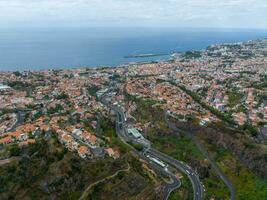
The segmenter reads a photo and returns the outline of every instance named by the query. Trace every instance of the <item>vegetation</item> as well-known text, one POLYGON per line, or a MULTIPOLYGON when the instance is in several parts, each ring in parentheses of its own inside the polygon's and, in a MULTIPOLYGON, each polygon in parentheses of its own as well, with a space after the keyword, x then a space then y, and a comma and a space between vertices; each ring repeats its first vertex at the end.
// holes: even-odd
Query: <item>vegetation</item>
MULTIPOLYGON (((198 148, 190 138, 184 134, 174 133, 167 127, 164 121, 164 114, 162 110, 157 107, 153 106, 155 102, 151 100, 145 99, 136 99, 135 102, 138 108, 134 115, 134 116, 138 121, 147 122, 151 122, 152 126, 147 130, 146 136, 152 143, 154 147, 160 151, 165 153, 171 156, 176 159, 184 161, 194 168, 200 173, 200 177, 207 189, 206 193, 206 199, 210 199, 211 197, 215 197, 217 199, 225 199, 229 198, 229 192, 227 188, 205 160, 198 148)), ((184 178, 182 180, 182 189, 177 190, 171 197, 171 199, 192 199, 193 191, 192 186, 190 182, 184 174, 184 178)), ((134 100, 134 98, 132 97, 128 99, 134 100)))
POLYGON ((261 89, 259 90, 266 88, 267 88, 267 80, 265 80, 260 82, 256 82, 251 86, 254 87, 256 89, 261 89))
POLYGON ((166 135, 162 137, 159 137, 161 136, 157 134, 157 129, 150 128, 149 133, 149 139, 153 141, 153 145, 158 149, 162 150, 165 153, 179 160, 187 161, 193 156, 196 158, 201 158, 201 154, 196 147, 193 142, 189 137, 182 135, 184 134, 174 135, 166 135))
POLYGON ((43 117, 43 115, 42 111, 39 111, 32 116, 32 120, 35 120, 41 117, 42 115, 43 117))
POLYGON ((89 93, 91 96, 95 96, 96 98, 97 94, 96 96, 97 91, 101 88, 97 87, 99 86, 93 85, 87 88, 87 89, 89 93))
MULTIPOLYGON (((177 134, 175 135, 167 135, 163 137, 159 135, 152 139, 153 143, 157 149, 171 156, 176 159, 184 161, 190 165, 198 170, 200 177, 207 189, 206 194, 206 198, 209 199, 214 196, 217 199, 223 198, 226 199, 230 196, 227 188, 212 169, 211 169, 209 164, 205 162, 204 158, 196 146, 190 138, 181 134, 177 134)), ((184 183, 182 181, 182 185, 185 184, 187 187, 187 195, 193 194, 191 183, 184 183)), ((183 199, 187 196, 183 196, 182 200, 183 199)), ((183 179, 184 182, 188 181, 183 179)), ((193 197, 189 198, 190 199, 193 197)))
POLYGON ((178 87, 183 90, 185 92, 190 96, 194 99, 193 100, 200 104, 202 107, 208 110, 213 114, 215 115, 223 121, 229 123, 231 125, 235 125, 235 123, 230 114, 228 113, 223 113, 211 106, 202 101, 201 97, 196 93, 192 91, 187 89, 185 86, 181 85, 178 87))
POLYGON ((121 141, 117 136, 115 130, 115 118, 111 117, 107 118, 101 116, 100 123, 100 134, 102 138, 108 142, 111 147, 119 149, 121 155, 129 165, 130 167, 129 171, 120 172, 112 178, 105 179, 101 181, 92 187, 87 193, 85 199, 113 199, 127 199, 135 197, 138 197, 142 199, 157 199, 156 196, 154 183, 142 166, 142 164, 136 157, 131 154, 128 146, 121 142, 121 141))
POLYGON ((193 199, 193 190, 189 191, 188 192, 188 188, 192 188, 190 180, 185 176, 182 179, 182 183, 180 188, 177 190, 173 191, 170 195, 169 200, 189 200, 193 199))
POLYGON ((132 146, 138 151, 142 151, 143 150, 143 146, 139 144, 135 144, 131 143, 131 147, 132 146))
POLYGON ((118 148, 119 148, 120 152, 121 153, 123 154, 129 151, 130 150, 128 146, 122 142, 121 141, 117 136, 115 128, 115 121, 111 121, 113 120, 110 118, 101 118, 100 122, 100 131, 103 138, 103 139, 107 141, 111 147, 118 148))
MULTIPOLYGON (((214 158, 218 165, 221 169, 233 183, 236 189, 236 199, 240 200, 244 200, 248 199, 253 200, 264 199, 267 195, 267 181, 263 179, 258 177, 241 164, 230 152, 225 149, 222 149, 214 150, 218 148, 217 147, 213 145, 208 145, 206 144, 207 149, 209 150, 211 154, 213 154, 214 158)), ((247 144, 250 145, 252 144, 247 144)))
POLYGON ((154 100, 147 98, 149 99, 143 99, 137 98, 133 96, 129 95, 125 95, 127 100, 135 102, 138 106, 137 107, 136 113, 139 113, 135 115, 135 116, 138 122, 146 123, 149 122, 161 122, 162 124, 162 117, 164 113, 164 111, 160 108, 157 106, 155 106, 158 102, 154 100))
MULTIPOLYGON (((126 168, 127 161, 124 158, 116 160, 110 159, 101 160, 96 162, 90 162, 80 158, 75 153, 68 152, 58 141, 54 134, 48 142, 43 139, 39 139, 36 144, 32 144, 25 148, 21 149, 20 159, 13 161, 9 164, 4 165, 0 167, 0 199, 78 199, 84 190, 86 186, 102 178, 114 173, 121 168, 126 168)), ((13 147, 13 151, 17 156, 18 147, 13 147)), ((130 175, 128 179, 132 179, 130 175)), ((125 190, 128 191, 129 188, 125 190)))
POLYGON ((62 111, 64 109, 62 105, 58 104, 55 105, 57 106, 49 108, 47 111, 48 114, 50 115, 60 112, 58 111, 62 111))
POLYGON ((267 101, 267 93, 260 93, 262 94, 258 94, 257 96, 259 104, 264 103, 262 102, 267 101))
POLYGON ((201 52, 199 51, 186 51, 184 55, 182 56, 186 59, 199 58, 201 57, 201 52))
MULTIPOLYGON (((198 171, 203 182, 206 187, 206 199, 214 198, 217 199, 225 199, 229 198, 229 193, 228 189, 220 179, 210 167, 208 164, 205 168, 205 161, 198 150, 189 138, 180 134, 174 134, 168 130, 162 121, 163 116, 161 110, 154 106, 153 106, 155 102, 148 100, 136 99, 135 102, 138 108, 134 116, 138 121, 147 122, 152 122, 151 126, 146 134, 149 139, 157 149, 177 159, 185 161, 191 166, 198 167, 198 171)), ((267 181, 258 177, 241 164, 239 160, 227 150, 221 147, 213 145, 215 143, 210 143, 207 147, 210 153, 216 161, 218 165, 233 183, 237 190, 237 199, 263 199, 266 195, 267 181)), ((249 134, 256 135, 257 131, 250 124, 245 124, 241 129, 242 131, 249 134)), ((226 124, 222 125, 218 124, 223 132, 229 132, 231 137, 234 131, 228 131, 226 124)), ((177 199, 181 197, 180 193, 178 191, 173 194, 172 198, 177 199)), ((246 148, 254 148, 251 143, 245 144, 246 148)), ((194 98, 200 100, 198 96, 194 98)), ((186 189, 190 192, 190 187, 186 189)), ((135 99, 131 98, 132 102, 135 99)))
POLYGON ((245 113, 249 110, 243 105, 241 105, 237 108, 236 112, 241 112, 245 113))
POLYGON ((105 181, 98 184, 92 188, 89 195, 87 199, 94 200, 107 199, 111 200, 124 199, 146 199, 151 200, 158 199, 155 190, 155 184, 152 179, 150 179, 147 173, 142 166, 141 162, 137 160, 134 156, 129 156, 128 160, 130 168, 128 172, 121 172, 111 179, 105 181))
POLYGON ((12 113, 16 110, 7 108, 2 108, 0 111, 0 116, 2 116, 6 114, 12 113))
MULTIPOLYGON (((234 121, 230 113, 225 113, 221 112, 218 110, 202 101, 201 97, 196 93, 190 90, 189 90, 184 86, 180 85, 179 87, 185 92, 193 98, 193 100, 200 104, 202 107, 208 110, 213 114, 215 115, 224 122, 227 123, 225 126, 229 126, 227 125, 233 126, 237 126, 237 125, 234 121)), ((244 133, 255 137, 256 136, 258 135, 258 131, 254 127, 249 124, 245 124, 247 125, 242 126, 240 130, 239 128, 239 132, 241 129, 243 132, 244 133)), ((232 94, 232 98, 230 102, 233 104, 234 104, 238 101, 240 101, 241 95, 242 94, 236 95, 238 94, 232 94)), ((245 111, 245 108, 239 107, 239 109, 244 109, 245 111)))
POLYGON ((253 136, 257 136, 258 134, 258 133, 257 129, 250 124, 251 123, 246 122, 242 127, 241 125, 241 131, 242 129, 244 133, 249 134, 253 136))
POLYGON ((63 92, 59 94, 56 98, 58 100, 62 100, 70 98, 68 96, 68 95, 63 92))
POLYGON ((25 82, 19 81, 12 81, 14 82, 9 82, 6 84, 16 90, 21 91, 26 91, 31 90, 35 87, 33 85, 25 82))
POLYGON ((13 144, 10 149, 10 156, 19 156, 21 153, 21 149, 17 144, 13 144))
POLYGON ((238 104, 241 103, 241 100, 243 96, 242 94, 235 90, 228 90, 226 94, 228 95, 229 101, 228 105, 231 109, 232 108, 238 104))
POLYGON ((12 73, 16 76, 22 76, 22 74, 18 71, 16 71, 12 73))

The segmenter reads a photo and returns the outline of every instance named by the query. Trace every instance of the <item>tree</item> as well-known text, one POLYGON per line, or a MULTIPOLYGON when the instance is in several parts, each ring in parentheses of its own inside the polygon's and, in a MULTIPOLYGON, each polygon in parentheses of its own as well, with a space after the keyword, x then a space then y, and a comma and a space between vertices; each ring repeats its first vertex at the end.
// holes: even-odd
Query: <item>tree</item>
POLYGON ((30 139, 34 139, 34 136, 32 132, 30 131, 28 134, 30 139))
POLYGON ((21 150, 19 146, 16 144, 15 144, 11 146, 10 152, 10 156, 19 156, 21 154, 21 150))
POLYGON ((67 99, 69 98, 68 95, 63 92, 57 96, 57 97, 55 98, 59 100, 64 99, 62 100, 67 99))
POLYGON ((18 71, 16 71, 12 73, 16 76, 21 76, 22 74, 18 71))

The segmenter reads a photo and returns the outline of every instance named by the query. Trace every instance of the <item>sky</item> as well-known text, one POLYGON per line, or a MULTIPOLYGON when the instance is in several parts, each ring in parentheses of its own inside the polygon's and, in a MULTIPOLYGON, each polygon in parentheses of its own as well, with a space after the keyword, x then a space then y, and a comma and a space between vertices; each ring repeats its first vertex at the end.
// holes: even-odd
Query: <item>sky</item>
POLYGON ((0 0, 0 27, 51 26, 103 26, 116 27, 133 26, 170 27, 194 27, 225 28, 246 28, 267 29, 267 0, 0 0))

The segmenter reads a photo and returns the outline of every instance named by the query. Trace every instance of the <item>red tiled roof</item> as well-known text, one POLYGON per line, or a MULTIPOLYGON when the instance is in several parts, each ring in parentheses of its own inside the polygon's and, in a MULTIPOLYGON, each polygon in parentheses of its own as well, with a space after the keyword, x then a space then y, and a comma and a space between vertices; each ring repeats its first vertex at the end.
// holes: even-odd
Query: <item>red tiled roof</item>
POLYGON ((80 154, 84 154, 88 153, 88 148, 85 146, 80 146, 78 150, 78 151, 80 154))
POLYGON ((4 144, 7 143, 12 142, 12 140, 11 136, 6 136, 8 137, 5 137, 1 139, 0 140, 0 144, 4 144))

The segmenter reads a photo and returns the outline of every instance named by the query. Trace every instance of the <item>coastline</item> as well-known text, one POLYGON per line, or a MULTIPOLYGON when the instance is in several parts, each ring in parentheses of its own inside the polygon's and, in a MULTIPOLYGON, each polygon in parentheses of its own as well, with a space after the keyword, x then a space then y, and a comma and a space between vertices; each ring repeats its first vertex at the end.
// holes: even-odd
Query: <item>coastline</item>
POLYGON ((102 32, 107 31, 110 29, 98 30, 92 29, 90 33, 85 30, 82 34, 77 28, 67 32, 60 29, 43 31, 33 30, 25 30, 23 35, 12 32, 11 37, 8 31, 0 34, 0 38, 4 41, 0 46, 1 55, 0 56, 0 71, 37 71, 51 69, 96 68, 109 67, 116 67, 133 63, 159 61, 166 60, 166 55, 159 56, 163 53, 174 52, 183 52, 204 49, 209 46, 215 44, 242 42, 252 40, 262 39, 267 37, 267 31, 257 32, 250 32, 234 30, 230 31, 225 30, 211 31, 207 30, 193 31, 189 29, 185 30, 158 30, 153 32, 149 29, 145 30, 141 29, 134 34, 130 30, 117 29, 113 29, 108 37, 102 32))

